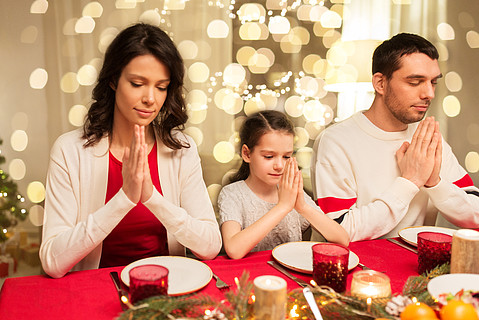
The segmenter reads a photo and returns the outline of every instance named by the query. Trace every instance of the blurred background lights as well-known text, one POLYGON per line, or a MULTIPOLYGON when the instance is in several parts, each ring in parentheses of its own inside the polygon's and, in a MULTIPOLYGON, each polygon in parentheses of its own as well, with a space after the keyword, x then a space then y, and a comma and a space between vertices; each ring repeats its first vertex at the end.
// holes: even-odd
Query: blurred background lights
POLYGON ((11 126, 13 130, 26 130, 28 127, 28 115, 24 112, 16 112, 13 116, 11 120, 11 126))
POLYGON ((309 142, 309 135, 305 128, 301 127, 295 127, 295 140, 294 144, 295 148, 301 148, 306 146, 309 142))
POLYGON ((311 156, 312 158, 313 149, 309 147, 302 147, 297 150, 295 154, 298 164, 299 167, 303 170, 309 169, 311 165, 311 156))
MULTIPOLYGON (((115 3, 115 7, 118 9, 132 9, 136 7, 136 1, 132 0, 116 0, 115 3)), ((166 3, 170 1, 166 0, 165 1, 165 5, 166 7, 166 3)))
POLYGON ((33 26, 28 26, 24 28, 21 34, 20 39, 21 42, 27 44, 34 44, 37 39, 38 35, 38 31, 37 27, 33 26))
POLYGON ((188 0, 164 0, 164 10, 181 10, 185 9, 185 2, 188 0))
POLYGON ((189 109, 196 111, 200 110, 207 109, 207 96, 204 92, 204 91, 197 89, 195 89, 190 91, 187 95, 186 99, 189 109))
POLYGON ((320 22, 321 18, 321 17, 324 13, 328 11, 328 10, 326 7, 318 5, 314 5, 309 12, 309 17, 310 21, 315 22, 320 22))
POLYGON ((240 26, 239 31, 239 35, 241 39, 246 41, 251 40, 260 40, 262 35, 262 30, 260 24, 259 24, 255 22, 248 22, 240 26))
POLYGON ((314 141, 317 138, 319 134, 324 128, 320 123, 316 122, 307 122, 304 127, 308 133, 310 139, 314 141))
POLYGON ((30 75, 29 81, 30 85, 31 88, 36 89, 43 89, 45 86, 48 80, 48 74, 46 70, 42 68, 36 68, 30 75))
POLYGON ((207 191, 212 204, 216 204, 218 196, 222 188, 222 185, 218 184, 212 184, 207 187, 207 191))
POLYGON ((246 102, 244 106, 244 111, 247 116, 248 116, 256 112, 265 110, 266 108, 264 101, 262 99, 255 97, 253 97, 246 102))
POLYGON ((194 83, 202 83, 206 81, 209 77, 210 72, 209 68, 205 63, 201 62, 194 62, 188 69, 188 78, 194 83))
POLYGON ((69 109, 68 118, 70 124, 74 126, 79 127, 83 125, 85 118, 86 115, 88 111, 86 107, 83 105, 75 105, 69 109))
POLYGON ((297 18, 302 21, 311 21, 310 18, 310 13, 312 6, 310 5, 303 5, 299 7, 296 13, 297 14, 297 18))
POLYGON ((88 16, 84 16, 77 20, 76 24, 75 25, 75 32, 82 34, 83 33, 90 33, 94 30, 95 26, 95 22, 92 17, 88 16))
POLYGON ((153 25, 158 26, 160 26, 162 18, 161 17, 157 8, 156 9, 150 10, 148 10, 142 13, 139 18, 139 21, 153 25))
POLYGON ((479 154, 476 152, 470 152, 466 155, 465 162, 466 169, 468 172, 475 173, 479 171, 479 154))
POLYGON ((275 17, 271 17, 268 24, 268 28, 271 34, 287 34, 290 30, 290 23, 288 19, 284 17, 280 16, 273 16, 275 17))
POLYGON ((233 145, 229 142, 225 141, 220 141, 214 146, 213 153, 215 160, 221 163, 227 163, 233 160, 235 154, 235 150, 233 145))
POLYGON ((449 24, 444 22, 437 25, 437 33, 440 39, 443 40, 454 40, 455 38, 455 33, 453 27, 449 24))
POLYGON ((337 13, 333 11, 328 10, 322 14, 320 18, 320 21, 321 25, 325 28, 340 28, 342 23, 342 19, 340 15, 337 13))
POLYGON ((479 48, 479 33, 475 31, 468 31, 466 35, 466 40, 470 48, 479 48))
POLYGON ((246 3, 241 6, 237 12, 238 17, 241 21, 245 22, 246 21, 259 21, 260 19, 264 19, 266 14, 266 11, 262 5, 257 3, 246 3))
POLYGON ((23 160, 19 159, 14 159, 10 162, 9 167, 9 173, 12 179, 16 180, 20 180, 24 178, 26 173, 26 166, 23 160))
POLYGON ((188 114, 189 116, 188 122, 192 123, 193 124, 199 124, 204 122, 206 118, 207 114, 207 109, 203 109, 199 110, 189 110, 188 114))
POLYGON ((29 219, 31 223, 35 226, 39 226, 38 227, 43 225, 44 209, 41 205, 33 205, 29 210, 29 219))
POLYGON ((228 114, 234 115, 240 113, 243 108, 243 100, 238 93, 235 93, 231 92, 225 96, 222 100, 222 101, 221 105, 223 110, 228 114))
POLYGON ((103 30, 100 36, 100 40, 98 44, 98 48, 101 53, 105 53, 107 48, 119 32, 118 28, 111 27, 104 30, 103 30))
POLYGON ((210 38, 225 38, 228 36, 229 32, 229 27, 227 23, 223 20, 212 20, 208 25, 207 29, 207 33, 210 38))
POLYGON ((439 58, 438 61, 447 61, 449 58, 449 51, 448 49, 443 43, 439 42, 437 43, 435 43, 435 45, 439 54, 439 58))
POLYGON ((453 71, 449 72, 445 75, 445 83, 448 90, 452 92, 457 92, 461 90, 462 88, 462 80, 461 76, 457 73, 453 71))
POLYGON ((236 53, 236 59, 238 63, 244 66, 248 65, 250 59, 256 52, 256 50, 252 47, 248 46, 244 46, 244 47, 239 48, 236 53))
POLYGON ((297 85, 296 92, 304 96, 309 97, 313 97, 317 93, 319 88, 318 83, 315 79, 309 76, 305 76, 297 81, 297 85))
POLYGON ((43 201, 45 197, 45 188, 43 184, 39 181, 34 181, 30 183, 29 182, 27 189, 27 195, 30 201, 34 203, 39 203, 43 201))
POLYGON ((95 67, 92 66, 87 64, 88 65, 83 65, 79 70, 77 74, 77 80, 80 85, 87 86, 93 85, 95 83, 98 76, 98 73, 95 67))
POLYGON ((286 99, 284 107, 285 108, 285 112, 290 116, 295 118, 300 117, 303 113, 304 104, 304 100, 302 99, 298 96, 293 95, 286 99))
POLYGON ((76 92, 79 87, 79 83, 77 79, 77 74, 73 72, 68 72, 61 78, 60 85, 62 91, 66 93, 72 93, 76 92))
POLYGON ((102 5, 98 2, 97 1, 93 1, 84 6, 82 13, 82 16, 89 16, 93 18, 97 18, 101 17, 102 13, 103 13, 103 9, 102 5))
POLYGON ((244 68, 239 64, 235 63, 231 63, 226 66, 223 73, 223 79, 226 85, 234 86, 238 86, 244 81, 246 76, 246 72, 244 68))
POLYGON ((20 152, 25 150, 28 144, 28 137, 27 133, 23 130, 14 130, 11 136, 10 142, 13 150, 20 152))
POLYGON ((203 132, 198 127, 190 126, 183 131, 188 135, 191 136, 197 145, 198 146, 200 146, 202 144, 204 137, 203 132))
POLYGON ((462 28, 474 28, 475 26, 474 18, 472 16, 469 12, 463 12, 465 11, 458 13, 458 21, 462 28))
POLYGON ((460 102, 456 97, 452 95, 449 95, 444 98, 443 103, 443 110, 445 114, 449 117, 453 117, 457 116, 460 112, 461 110, 461 106, 460 102))
POLYGON ((187 60, 196 58, 198 54, 198 47, 195 42, 194 42, 190 40, 183 40, 177 46, 180 53, 183 59, 187 60))
POLYGON ((35 14, 45 14, 48 8, 48 1, 46 0, 35 0, 32 4, 30 8, 30 13, 35 14))
POLYGON ((322 104, 316 100, 311 100, 306 102, 304 106, 303 114, 305 118, 309 121, 318 122, 320 125, 325 126, 332 122, 334 114, 332 110, 328 105, 322 104))

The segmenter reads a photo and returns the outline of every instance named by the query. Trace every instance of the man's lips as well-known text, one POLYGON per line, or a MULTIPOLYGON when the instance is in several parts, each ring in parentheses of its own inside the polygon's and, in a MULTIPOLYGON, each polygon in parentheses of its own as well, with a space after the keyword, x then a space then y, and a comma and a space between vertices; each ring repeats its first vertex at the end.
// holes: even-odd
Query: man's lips
POLYGON ((427 110, 429 106, 430 105, 413 105, 413 109, 414 108, 419 111, 427 111, 427 110))

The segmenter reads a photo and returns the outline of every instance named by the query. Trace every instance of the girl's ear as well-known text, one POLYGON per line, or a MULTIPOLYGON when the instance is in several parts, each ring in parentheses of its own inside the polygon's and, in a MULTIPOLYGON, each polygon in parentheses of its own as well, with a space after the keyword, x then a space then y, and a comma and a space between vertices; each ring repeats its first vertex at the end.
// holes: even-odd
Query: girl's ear
POLYGON ((243 143, 241 150, 241 154, 243 161, 247 162, 245 163, 250 163, 251 159, 250 160, 251 155, 251 151, 250 150, 245 143, 244 145, 243 143))
POLYGON ((372 84, 375 91, 376 92, 379 94, 383 95, 384 93, 387 79, 386 78, 382 73, 378 72, 372 76, 372 84))

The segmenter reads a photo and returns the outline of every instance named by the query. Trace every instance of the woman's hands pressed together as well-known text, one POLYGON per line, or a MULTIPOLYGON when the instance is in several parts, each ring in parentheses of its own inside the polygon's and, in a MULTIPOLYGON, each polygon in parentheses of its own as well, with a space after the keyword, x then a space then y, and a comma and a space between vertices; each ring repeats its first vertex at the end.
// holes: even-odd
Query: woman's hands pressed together
POLYGON ((125 148, 125 149, 122 161, 123 163, 122 170, 123 184, 122 189, 131 201, 135 203, 147 201, 151 196, 153 191, 153 185, 149 169, 148 160, 148 148, 145 137, 145 127, 143 126, 135 125, 133 137, 130 147, 125 148))

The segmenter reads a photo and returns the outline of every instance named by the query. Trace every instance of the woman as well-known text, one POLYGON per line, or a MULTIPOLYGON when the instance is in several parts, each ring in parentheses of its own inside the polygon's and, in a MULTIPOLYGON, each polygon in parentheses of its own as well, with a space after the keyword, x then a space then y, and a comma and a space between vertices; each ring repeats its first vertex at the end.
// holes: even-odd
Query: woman
POLYGON ((185 246, 201 259, 213 259, 221 249, 221 236, 202 176, 199 157, 193 140, 182 133, 187 117, 185 103, 182 95, 184 68, 180 54, 167 34, 155 26, 137 23, 119 33, 107 50, 97 84, 93 91, 93 100, 83 128, 61 135, 53 146, 47 179, 44 225, 40 256, 45 272, 55 278, 61 277, 69 271, 123 265, 145 257, 161 255, 185 255, 185 246))

